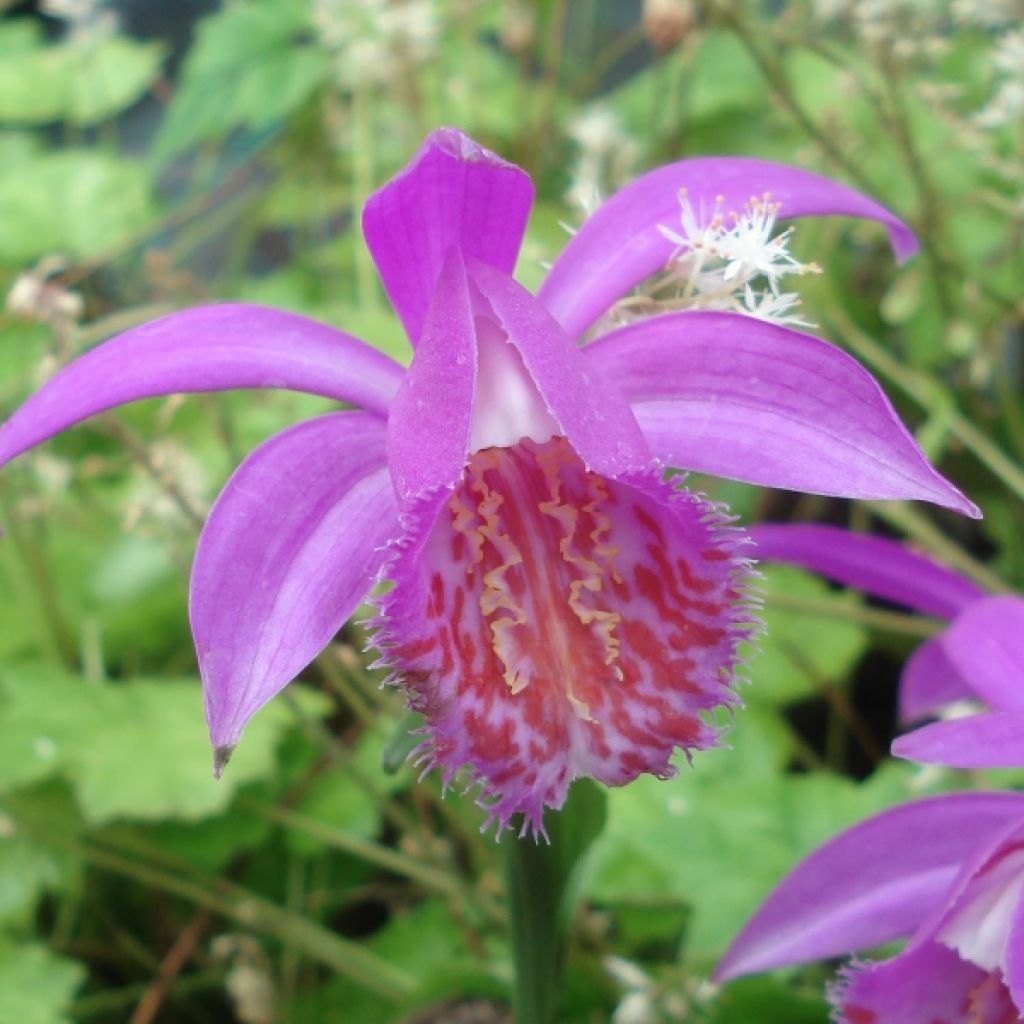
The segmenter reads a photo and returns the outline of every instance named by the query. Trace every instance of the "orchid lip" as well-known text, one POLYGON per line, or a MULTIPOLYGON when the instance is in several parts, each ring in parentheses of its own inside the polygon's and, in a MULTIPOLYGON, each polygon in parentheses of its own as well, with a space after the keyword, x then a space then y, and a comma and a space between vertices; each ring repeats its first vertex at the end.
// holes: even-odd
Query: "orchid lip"
POLYGON ((540 443, 527 438, 511 446, 486 448, 472 455, 463 482, 429 511, 419 533, 407 538, 387 572, 396 585, 383 601, 377 642, 426 717, 429 737, 418 753, 423 764, 438 767, 446 785, 463 769, 480 786, 482 803, 501 829, 521 813, 523 830, 542 833, 544 807, 560 808, 572 779, 585 775, 619 786, 645 771, 666 778, 676 773, 669 759, 677 746, 690 751, 715 744, 716 735, 701 713, 737 701, 733 687, 739 642, 755 627, 741 594, 746 563, 732 552, 739 538, 709 523, 710 506, 657 480, 622 482, 588 471, 563 436, 540 443))

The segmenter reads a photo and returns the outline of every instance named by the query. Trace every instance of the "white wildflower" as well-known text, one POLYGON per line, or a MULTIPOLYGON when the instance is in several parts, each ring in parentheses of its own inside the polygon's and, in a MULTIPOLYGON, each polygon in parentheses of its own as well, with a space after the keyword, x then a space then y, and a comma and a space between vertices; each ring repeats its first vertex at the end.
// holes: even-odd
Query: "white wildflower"
POLYGON ((637 143, 625 132, 616 114, 606 107, 592 106, 571 120, 567 127, 567 134, 578 149, 579 154, 572 181, 566 195, 567 202, 587 215, 591 214, 600 204, 604 196, 624 184, 631 176, 638 153, 637 143))
POLYGON ((117 14, 107 5, 106 0, 41 0, 39 7, 41 13, 65 22, 67 26, 68 38, 73 44, 85 44, 94 43, 110 37, 117 32, 119 25, 117 14))
POLYGON ((787 276, 821 272, 817 265, 800 263, 788 250, 794 228, 775 231, 779 207, 768 194, 751 198, 741 211, 723 212, 723 199, 717 199, 712 211, 694 210, 685 190, 680 190, 680 229, 659 226, 660 233, 676 247, 666 268, 640 295, 627 298, 613 308, 611 326, 672 310, 714 310, 738 312, 777 324, 812 326, 798 314, 799 295, 782 289, 782 282, 787 276))
POLYGON ((182 503, 199 514, 204 514, 208 506, 209 479, 201 464, 185 447, 176 442, 160 439, 148 446, 150 467, 147 473, 140 472, 127 497, 122 525, 126 532, 147 535, 178 529, 189 525, 182 503))
POLYGON ((330 53, 339 81, 350 87, 367 84, 384 85, 435 55, 440 31, 440 23, 436 0, 311 0, 311 18, 323 44, 330 53))
POLYGON ((1019 22, 1024 16, 1024 4, 1019 0, 953 0, 952 11, 954 18, 961 24, 973 25, 990 30, 1004 28, 1019 22))
POLYGON ((80 319, 84 310, 84 303, 81 295, 55 282, 50 278, 66 270, 67 262, 61 256, 49 256, 44 258, 31 270, 18 275, 6 296, 5 305, 8 312, 16 316, 53 325, 69 325, 80 319))
POLYGON ((233 1005, 237 1019, 244 1024, 271 1024, 277 1018, 277 1007, 276 988, 269 961, 260 944, 252 936, 241 934, 227 934, 216 937, 212 945, 212 955, 215 960, 228 963, 229 967, 224 984, 233 1005))
POLYGON ((996 128, 1012 124, 1019 124, 1024 118, 1024 29, 1017 29, 1003 34, 995 46, 992 62, 996 77, 996 91, 988 102, 973 118, 975 124, 982 128, 996 128))

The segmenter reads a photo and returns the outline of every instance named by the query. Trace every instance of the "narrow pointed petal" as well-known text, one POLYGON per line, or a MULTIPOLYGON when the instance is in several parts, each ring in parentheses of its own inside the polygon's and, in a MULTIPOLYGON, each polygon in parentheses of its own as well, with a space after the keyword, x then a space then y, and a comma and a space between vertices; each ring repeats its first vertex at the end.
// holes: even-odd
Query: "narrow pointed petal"
POLYGON ((843 350, 814 337, 733 313, 685 312, 654 317, 603 336, 582 350, 595 371, 614 383, 630 402, 653 452, 671 465, 769 486, 852 498, 928 500, 977 518, 978 509, 933 469, 872 376, 843 350))
POLYGON ((437 281, 416 354, 393 401, 388 422, 388 460, 397 493, 405 504, 426 494, 455 486, 465 466, 471 436, 477 367, 477 350, 474 321, 465 269, 460 251, 453 247, 437 281))
POLYGON ((679 220, 678 192, 684 188, 694 211, 711 211, 720 195, 725 210, 739 210, 752 197, 769 193, 773 202, 780 204, 780 220, 821 214, 869 218, 885 224, 897 258, 903 262, 919 247, 910 229, 886 208, 844 186, 799 168, 751 159, 720 157, 684 160, 647 173, 611 197, 580 228, 553 265, 538 295, 572 339, 578 336, 633 287, 665 266, 675 248, 658 227, 675 228, 679 220))
POLYGON ((227 304, 200 307, 163 317, 108 340, 70 363, 22 405, 0 429, 0 465, 73 424, 119 405, 144 398, 183 392, 203 392, 245 388, 284 388, 319 395, 354 404, 383 417, 404 373, 398 363, 350 335, 302 316, 253 305, 227 304))
POLYGON ((984 596, 984 591, 974 583, 925 556, 914 552, 896 542, 835 527, 816 525, 760 524, 750 528, 748 532, 757 545, 757 556, 760 560, 785 562, 801 566, 842 584, 926 614, 942 618, 952 618, 972 602, 984 596))
MULTIPOLYGON (((992 596, 975 602, 955 619, 941 639, 946 653, 958 672, 981 699, 993 709, 1003 711, 1024 711, 1024 599, 1014 596, 992 596)), ((1020 761, 1024 765, 1024 750, 1020 761)))
POLYGON ((812 853, 778 885, 735 940, 716 970, 716 979, 723 980, 784 965, 817 960, 863 949, 913 933, 942 899, 964 861, 989 837, 1024 817, 1024 793, 968 793, 921 800, 892 809, 856 825, 812 853))
POLYGON ((1011 1024, 1019 1018, 1005 1014, 1013 1008, 1005 989, 996 978, 994 986, 987 972, 960 958, 955 952, 936 942, 928 942, 908 949, 889 961, 856 965, 844 971, 841 979, 829 995, 837 1010, 836 1024, 993 1024, 1011 1024))
POLYGON ((381 547, 398 533, 398 512, 386 467, 384 424, 366 413, 341 412, 309 420, 272 437, 242 462, 218 499, 199 540, 192 575, 190 613, 204 689, 207 716, 219 766, 223 763, 252 715, 291 680, 322 650, 365 597, 383 560, 381 547))
POLYGON ((1010 768, 1024 767, 1024 711, 1008 711, 1002 712, 981 713, 964 718, 936 722, 922 727, 896 739, 892 745, 891 752, 895 756, 918 762, 937 764, 963 769, 1010 768))
POLYGON ((943 645, 941 635, 929 639, 915 649, 906 662, 900 679, 899 690, 899 714, 901 722, 908 723, 934 714, 943 707, 958 701, 976 699, 977 696, 950 660, 943 645))
POLYGON ((497 323, 521 357, 545 404, 564 435, 590 469, 608 476, 647 469, 651 464, 652 456, 631 409, 616 388, 591 372, 581 350, 573 344, 558 324, 530 293, 510 277, 482 264, 470 264, 470 277, 488 303, 497 323))
POLYGON ((363 213, 363 233, 388 295, 414 345, 418 342, 434 288, 450 247, 457 246, 467 258, 473 257, 510 274, 514 268, 533 198, 533 185, 525 172, 493 154, 456 129, 442 128, 430 135, 413 161, 395 178, 367 200, 363 213))

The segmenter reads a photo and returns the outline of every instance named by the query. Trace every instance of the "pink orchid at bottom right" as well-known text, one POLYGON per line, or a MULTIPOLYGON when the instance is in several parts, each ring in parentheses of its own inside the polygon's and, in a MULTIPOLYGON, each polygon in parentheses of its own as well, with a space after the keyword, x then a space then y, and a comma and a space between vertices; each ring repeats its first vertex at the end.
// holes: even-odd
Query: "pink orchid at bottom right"
POLYGON ((715 973, 719 981, 787 965, 826 959, 906 937, 910 940, 899 955, 877 962, 858 961, 845 968, 829 993, 836 1024, 1013 1024, 1024 1020, 1024 793, 979 792, 940 796, 903 805, 861 822, 812 853, 776 887, 730 947, 715 973))
POLYGON ((917 648, 906 662, 899 683, 899 713, 903 723, 917 723, 965 701, 985 705, 974 714, 945 718, 920 726, 894 740, 892 754, 910 760, 964 769, 1024 767, 1024 597, 1010 594, 989 595, 968 579, 894 541, 822 525, 763 524, 749 528, 758 559, 800 565, 833 580, 931 616, 952 620, 949 626, 917 648))

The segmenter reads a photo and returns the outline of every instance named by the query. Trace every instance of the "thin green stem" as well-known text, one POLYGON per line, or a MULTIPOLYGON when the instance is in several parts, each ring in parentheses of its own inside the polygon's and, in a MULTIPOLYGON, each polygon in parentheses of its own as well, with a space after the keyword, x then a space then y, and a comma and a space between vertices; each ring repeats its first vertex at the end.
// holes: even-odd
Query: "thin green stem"
MULTIPOLYGON (((375 150, 370 99, 367 86, 360 84, 353 89, 350 108, 355 142, 352 148, 352 210, 360 210, 374 187, 374 173, 373 154, 375 150)), ((373 309, 378 305, 377 296, 376 273, 360 232, 353 229, 350 233, 353 242, 358 306, 361 310, 373 309)))
POLYGON ((744 22, 737 12, 730 12, 724 20, 742 44, 778 100, 800 127, 821 150, 828 160, 841 170, 868 194, 878 194, 873 184, 860 167, 851 161, 840 146, 825 134, 797 100, 789 84, 785 69, 775 54, 766 54, 755 40, 754 33, 744 22))
POLYGON ((606 817, 606 799, 604 791, 591 781, 585 779, 575 782, 561 811, 546 818, 547 841, 505 836, 506 869, 510 930, 515 967, 514 1006, 516 1024, 552 1024, 559 996, 559 985, 565 950, 564 939, 575 903, 580 864, 590 845, 603 829, 606 817))
POLYGON ((852 604, 832 598, 804 598, 782 593, 773 593, 770 600, 772 607, 796 611, 811 617, 834 619, 857 623, 880 631, 922 639, 928 638, 939 632, 945 625, 940 621, 915 615, 852 604))
POLYGON ((904 502, 871 502, 871 508, 874 513, 918 542, 951 567, 962 572, 981 586, 994 593, 1010 592, 1010 587, 996 574, 961 548, 914 506, 904 502))
POLYGON ((179 898, 294 946, 310 958, 351 979, 376 994, 396 1002, 412 991, 415 983, 406 973, 357 943, 346 940, 313 921, 293 914, 260 896, 222 879, 213 887, 187 880, 172 873, 83 840, 38 825, 18 815, 18 828, 52 846, 71 851, 98 868, 179 898))
POLYGON ((275 822, 318 839, 335 848, 418 883, 428 890, 456 898, 470 906, 477 906, 495 921, 502 921, 504 916, 500 908, 471 889, 448 869, 435 868, 407 855, 364 839, 282 807, 247 799, 244 803, 275 822))

